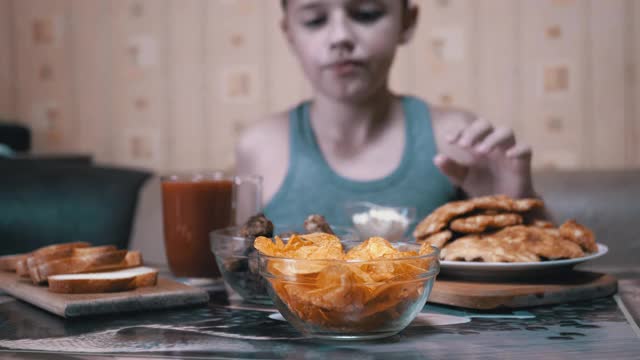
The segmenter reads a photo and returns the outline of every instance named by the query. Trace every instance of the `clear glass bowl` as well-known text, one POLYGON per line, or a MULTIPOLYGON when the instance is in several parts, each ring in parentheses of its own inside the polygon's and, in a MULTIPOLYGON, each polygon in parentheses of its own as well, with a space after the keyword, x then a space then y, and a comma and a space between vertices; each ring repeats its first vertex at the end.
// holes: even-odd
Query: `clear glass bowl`
POLYGON ((416 220, 416 208, 399 206, 385 206, 367 202, 348 202, 344 204, 344 210, 354 228, 357 230, 363 240, 373 237, 382 237, 391 242, 400 241, 406 239, 407 232, 416 220))
MULTIPOLYGON (((271 305, 272 301, 267 292, 267 284, 260 274, 259 269, 257 252, 253 246, 254 240, 240 236, 240 226, 234 226, 210 232, 210 239, 211 249, 215 257, 218 268, 226 284, 242 297, 244 301, 259 304, 271 305)), ((333 230, 340 239, 346 241, 354 241, 358 239, 357 231, 348 227, 332 226, 333 230)), ((275 235, 294 232, 303 233, 302 228, 297 226, 275 225, 275 235)), ((285 235, 284 240, 289 239, 285 235)))
MULTIPOLYGON (((367 261, 351 260, 313 260, 293 259, 270 256, 258 253, 260 272, 267 281, 269 295, 272 299, 275 306, 289 323, 306 336, 311 337, 338 340, 358 340, 382 338, 396 334, 408 326, 423 308, 428 298, 439 270, 439 249, 432 247, 433 252, 427 255, 389 259, 380 259, 367 261), (385 278, 385 272, 390 270, 394 276, 385 278)), ((400 251, 418 251, 421 245, 397 242, 392 245, 400 251)), ((342 242, 346 250, 358 244, 342 242)))

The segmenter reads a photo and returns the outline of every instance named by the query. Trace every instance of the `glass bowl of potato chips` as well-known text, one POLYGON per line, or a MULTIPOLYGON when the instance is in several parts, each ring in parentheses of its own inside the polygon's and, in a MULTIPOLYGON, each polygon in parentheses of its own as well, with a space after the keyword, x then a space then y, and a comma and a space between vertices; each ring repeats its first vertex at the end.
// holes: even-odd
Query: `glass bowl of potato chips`
POLYGON ((288 240, 257 237, 253 246, 258 250, 259 270, 266 282, 268 292, 275 306, 289 323, 306 336, 310 337, 339 340, 358 340, 382 338, 396 334, 409 325, 425 305, 439 270, 439 250, 431 245, 399 242, 391 243, 383 238, 374 237, 362 242, 342 241, 336 236, 323 233, 291 236, 288 240))
MULTIPOLYGON (((215 257, 218 268, 227 286, 241 297, 243 301, 256 304, 271 305, 272 301, 267 291, 267 283, 259 272, 258 255, 253 245, 255 238, 241 235, 241 226, 234 226, 212 231, 210 235, 211 249, 215 257)), ((304 229, 300 226, 283 225, 275 224, 275 233, 285 240, 297 233, 304 233, 304 229)), ((358 239, 357 231, 348 227, 332 226, 333 231, 342 238, 354 241, 358 239)))

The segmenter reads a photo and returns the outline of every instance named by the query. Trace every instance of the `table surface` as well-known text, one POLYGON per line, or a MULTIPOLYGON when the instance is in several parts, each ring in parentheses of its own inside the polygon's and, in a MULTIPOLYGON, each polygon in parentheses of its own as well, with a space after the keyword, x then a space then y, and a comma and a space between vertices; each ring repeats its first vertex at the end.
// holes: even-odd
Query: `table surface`
POLYGON ((639 268, 608 271, 619 277, 619 293, 614 296, 597 300, 503 312, 477 312, 429 304, 409 327, 396 336, 374 341, 333 341, 305 339, 286 322, 279 319, 273 309, 256 307, 229 299, 221 283, 210 287, 211 301, 208 306, 70 320, 63 319, 8 296, 0 296, 0 359, 116 359, 162 358, 199 359, 256 358, 260 359, 325 358, 373 359, 456 358, 490 359, 499 358, 537 359, 640 359, 640 272, 639 268))

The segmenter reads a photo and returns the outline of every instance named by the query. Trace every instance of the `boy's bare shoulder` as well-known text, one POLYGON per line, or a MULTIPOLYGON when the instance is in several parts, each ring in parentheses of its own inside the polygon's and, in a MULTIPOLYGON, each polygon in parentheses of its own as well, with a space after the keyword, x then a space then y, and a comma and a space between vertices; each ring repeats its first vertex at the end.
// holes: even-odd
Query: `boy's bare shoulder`
POLYGON ((269 116, 258 121, 242 133, 236 146, 236 173, 241 174, 254 174, 261 175, 263 179, 263 199, 264 203, 274 195, 285 178, 287 173, 289 153, 289 124, 287 112, 281 112, 269 116))
MULTIPOLYGON (((263 177, 276 175, 286 172, 287 158, 288 160, 289 145, 288 136, 289 132, 288 117, 286 112, 272 114, 257 121, 243 132, 240 136, 236 144, 236 171, 240 173, 249 174, 258 174, 263 175, 263 177)), ((265 181, 270 180, 265 178, 265 181)))
POLYGON ((242 133, 237 144, 238 150, 245 152, 252 152, 256 150, 260 150, 258 145, 268 143, 281 142, 288 139, 288 117, 286 112, 277 112, 257 121, 245 130, 242 133))

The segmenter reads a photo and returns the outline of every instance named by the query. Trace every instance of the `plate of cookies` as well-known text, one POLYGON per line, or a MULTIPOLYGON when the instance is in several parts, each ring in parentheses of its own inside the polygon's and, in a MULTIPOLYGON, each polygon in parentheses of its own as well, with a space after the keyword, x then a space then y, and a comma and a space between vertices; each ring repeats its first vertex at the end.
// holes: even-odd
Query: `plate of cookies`
POLYGON ((502 195, 495 195, 450 202, 436 209, 416 226, 414 233, 417 242, 426 242, 441 249, 440 259, 442 274, 470 277, 516 277, 528 275, 537 276, 544 272, 565 271, 580 263, 600 257, 607 253, 608 249, 605 245, 596 243, 594 234, 590 229, 572 219, 557 226, 550 221, 535 217, 544 207, 544 202, 539 199, 515 199, 502 195))

